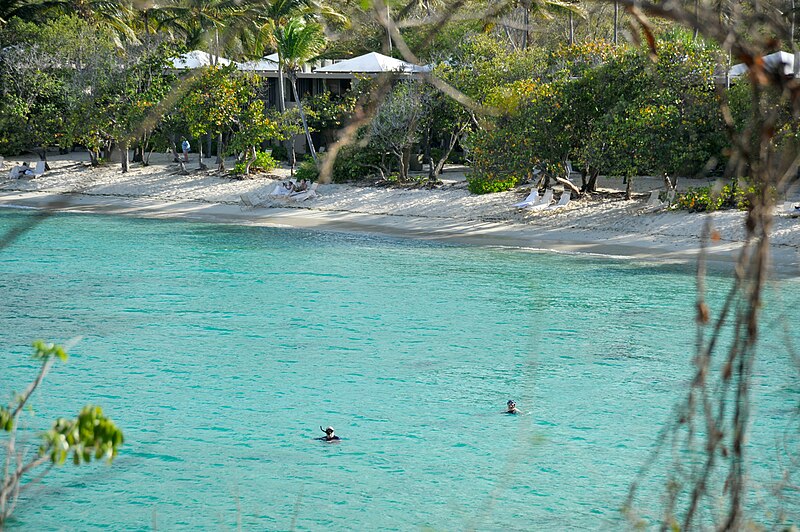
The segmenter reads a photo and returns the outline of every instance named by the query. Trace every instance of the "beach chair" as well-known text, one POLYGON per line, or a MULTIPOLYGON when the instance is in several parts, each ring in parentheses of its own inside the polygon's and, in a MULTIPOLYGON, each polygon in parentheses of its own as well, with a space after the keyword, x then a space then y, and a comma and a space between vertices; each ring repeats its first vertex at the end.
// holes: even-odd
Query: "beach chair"
POLYGON ((553 189, 547 189, 542 197, 540 202, 530 206, 526 207, 525 210, 535 211, 538 210, 543 210, 548 208, 552 200, 553 194, 553 189))
POLYGON ((32 177, 38 177, 44 174, 46 165, 47 164, 43 161, 38 161, 33 171, 32 177))
POLYGON ((279 198, 289 196, 291 192, 284 184, 283 182, 279 182, 275 187, 269 195, 272 198, 279 198))
POLYGON ((318 188, 319 182, 314 182, 311 187, 304 191, 290 194, 288 199, 298 202, 318 197, 316 190, 318 188))
POLYGON ((258 196, 253 193, 248 193, 240 195, 240 201, 242 210, 247 209, 252 209, 257 207, 261 205, 261 200, 258 196))
POLYGON ((783 214, 787 216, 792 218, 796 218, 800 217, 800 202, 784 202, 783 207, 783 214))
POLYGON ((568 205, 571 199, 571 190, 564 190, 561 195, 559 199, 558 203, 548 207, 547 210, 554 210, 562 208, 568 205))
POLYGON ((662 204, 662 203, 659 197, 661 191, 657 190, 653 190, 650 194, 649 198, 643 209, 644 210, 649 210, 659 208, 662 204))
POLYGON ((521 208, 526 208, 539 202, 539 196, 538 191, 535 187, 526 198, 520 202, 513 204, 512 207, 521 208))
POLYGON ((659 196, 661 191, 657 190, 652 191, 648 202, 640 212, 645 213, 652 213, 667 209, 671 206, 674 201, 677 192, 673 189, 667 192, 665 201, 660 201, 659 196))

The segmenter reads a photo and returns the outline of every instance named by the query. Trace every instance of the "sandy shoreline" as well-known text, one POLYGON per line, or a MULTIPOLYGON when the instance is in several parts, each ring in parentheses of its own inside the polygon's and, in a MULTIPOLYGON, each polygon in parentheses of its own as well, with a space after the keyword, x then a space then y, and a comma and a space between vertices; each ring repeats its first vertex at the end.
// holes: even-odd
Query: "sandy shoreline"
MULTIPOLYGON (((444 174, 444 186, 435 190, 325 185, 319 187, 320 198, 296 204, 267 201, 261 208, 244 208, 239 201, 243 193, 264 199, 287 170, 278 170, 270 176, 238 181, 222 178, 211 172, 194 172, 181 176, 162 153, 149 167, 135 167, 126 174, 120 173, 118 165, 91 169, 79 160, 81 154, 71 154, 50 160, 52 169, 39 179, 0 180, 0 207, 17 207, 158 218, 175 218, 208 222, 368 233, 405 238, 427 239, 464 244, 582 253, 689 264, 697 260, 702 229, 708 218, 722 237, 709 248, 709 259, 729 270, 741 248, 743 213, 722 212, 709 215, 672 212, 643 214, 638 211, 644 203, 646 190, 660 186, 653 180, 637 179, 639 197, 628 202, 618 194, 574 201, 564 209, 549 212, 527 213, 510 207, 527 189, 477 197, 468 193, 463 176, 444 174)), ((783 276, 800 276, 800 220, 776 215, 773 233, 772 260, 775 272, 783 276)))

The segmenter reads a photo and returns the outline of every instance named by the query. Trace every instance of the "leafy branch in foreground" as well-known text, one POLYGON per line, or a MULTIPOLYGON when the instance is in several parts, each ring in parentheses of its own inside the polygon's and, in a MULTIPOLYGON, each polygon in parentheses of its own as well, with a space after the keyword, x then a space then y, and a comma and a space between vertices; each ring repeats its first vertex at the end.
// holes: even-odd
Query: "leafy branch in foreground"
POLYGON ((110 464, 124 440, 123 433, 109 418, 105 417, 100 407, 89 405, 84 407, 75 419, 58 418, 51 429, 42 435, 42 441, 36 453, 27 452, 27 446, 18 449, 18 423, 21 412, 56 360, 67 361, 68 355, 62 346, 38 340, 33 343, 34 352, 32 358, 42 363, 37 376, 22 394, 18 395, 9 406, 0 406, 0 434, 4 434, 3 476, 0 485, 0 528, 13 512, 21 493, 40 479, 55 465, 64 464, 70 454, 75 465, 104 457, 110 464), (23 482, 24 476, 42 467, 41 473, 30 481, 23 482))

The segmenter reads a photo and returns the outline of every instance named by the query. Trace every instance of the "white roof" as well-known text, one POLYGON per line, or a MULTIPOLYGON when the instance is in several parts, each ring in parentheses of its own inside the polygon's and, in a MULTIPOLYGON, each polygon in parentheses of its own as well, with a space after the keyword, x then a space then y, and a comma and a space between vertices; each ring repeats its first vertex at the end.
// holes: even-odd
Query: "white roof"
POLYGON ((409 73, 426 71, 426 68, 380 54, 375 52, 373 52, 350 59, 337 62, 332 65, 317 68, 314 72, 323 73, 369 73, 400 72, 409 73))
MULTIPOLYGON (((204 51, 195 50, 181 55, 171 60, 173 67, 177 69, 192 69, 212 65, 212 56, 204 51)), ((232 64, 232 61, 221 57, 217 58, 217 64, 226 66, 232 64)))
MULTIPOLYGON (((769 72, 781 72, 785 76, 792 76, 794 72, 794 55, 783 51, 779 51, 762 57, 765 70, 769 72)), ((745 63, 741 63, 732 66, 728 73, 729 78, 734 78, 744 75, 749 69, 745 63)))
POLYGON ((245 71, 273 72, 277 72, 278 68, 277 59, 277 54, 272 54, 276 57, 274 60, 270 58, 271 56, 264 57, 258 60, 250 61, 239 64, 239 69, 245 71))

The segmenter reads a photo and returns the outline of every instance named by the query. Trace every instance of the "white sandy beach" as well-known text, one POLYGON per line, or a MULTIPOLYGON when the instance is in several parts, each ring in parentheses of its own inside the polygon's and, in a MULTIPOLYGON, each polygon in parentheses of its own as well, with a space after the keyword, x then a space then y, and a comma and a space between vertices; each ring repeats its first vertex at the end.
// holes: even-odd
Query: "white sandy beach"
MULTIPOLYGON (((8 179, 8 167, 24 160, 35 163, 33 156, 7 159, 0 186, 0 206, 17 206, 155 217, 176 217, 219 222, 368 232, 396 236, 448 240, 470 243, 589 253, 687 263, 696 260, 703 226, 710 219, 721 238, 710 247, 710 256, 715 261, 731 264, 742 244, 744 213, 731 211, 706 214, 679 212, 639 213, 647 198, 647 191, 663 186, 658 179, 638 178, 634 181, 638 197, 627 202, 622 193, 581 198, 556 211, 525 212, 511 207, 528 193, 528 189, 478 196, 468 193, 462 173, 450 172, 443 174, 444 186, 433 190, 344 185, 320 185, 318 198, 300 203, 268 201, 253 210, 240 204, 242 194, 265 199, 278 181, 289 176, 286 168, 239 181, 218 176, 213 170, 198 172, 196 155, 188 162, 189 175, 181 175, 169 156, 155 153, 148 168, 134 163, 128 173, 122 174, 118 164, 91 169, 85 153, 76 152, 66 155, 47 155, 51 170, 36 179, 8 179)), ((800 275, 800 220, 777 213, 772 234, 773 266, 784 275, 800 275)), ((624 187, 619 179, 601 180, 602 191, 612 193, 624 187)), ((681 179, 678 190, 707 183, 681 179)), ((798 201, 798 197, 791 196, 784 200, 798 201)))

